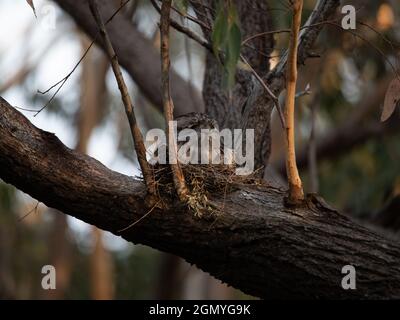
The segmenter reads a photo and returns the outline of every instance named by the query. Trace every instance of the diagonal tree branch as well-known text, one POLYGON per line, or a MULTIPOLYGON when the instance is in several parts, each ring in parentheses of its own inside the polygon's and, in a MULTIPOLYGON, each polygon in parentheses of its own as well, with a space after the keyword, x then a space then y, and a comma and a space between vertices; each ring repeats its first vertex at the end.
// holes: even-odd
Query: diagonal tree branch
POLYGON ((288 200, 293 204, 300 204, 304 199, 304 194, 301 179, 298 172, 295 153, 295 102, 297 79, 298 74, 297 67, 297 61, 298 43, 300 26, 303 7, 303 0, 292 0, 292 6, 293 12, 291 38, 289 46, 288 58, 286 74, 286 102, 285 106, 286 136, 286 170, 289 187, 288 200))
MULTIPOLYGON (((120 60, 121 65, 127 70, 145 96, 162 111, 161 74, 161 68, 159 54, 150 40, 144 37, 134 26, 124 14, 117 14, 107 26, 107 30, 114 48, 120 60)), ((184 80, 174 72, 171 72, 171 81, 176 84, 172 90, 172 94, 176 107, 176 115, 179 115, 194 111, 200 111, 204 110, 203 102, 199 92, 193 101, 190 91, 196 89, 190 88, 190 84, 184 80)), ((77 24, 87 35, 93 39, 97 36, 98 29, 91 15, 88 4, 88 0, 77 1, 75 0, 54 0, 61 8, 71 15, 77 24)), ((110 16, 115 10, 114 1, 99 0, 100 13, 105 17, 110 16)), ((104 43, 99 39, 98 44, 104 49, 104 43)))
MULTIPOLYGON (((321 31, 325 25, 323 22, 328 20, 336 11, 340 4, 341 0, 318 0, 313 11, 311 13, 305 24, 304 24, 300 33, 298 47, 298 58, 297 56, 298 65, 304 65, 306 60, 311 56, 311 50, 321 31), (311 28, 307 28, 307 26, 314 26, 311 28)), ((278 64, 271 72, 268 76, 269 83, 273 80, 283 80, 288 57, 288 52, 285 53, 278 64)), ((276 85, 277 89, 281 88, 285 85, 278 81, 276 85)))
MULTIPOLYGON (((269 95, 265 91, 264 87, 257 81, 253 80, 254 85, 248 98, 243 108, 243 114, 242 121, 243 127, 252 128, 261 128, 256 136, 255 147, 256 167, 267 165, 270 153, 270 136, 269 123, 274 104, 269 95)), ((297 65, 304 65, 306 60, 310 55, 310 51, 324 25, 322 22, 326 21, 333 15, 340 4, 340 0, 318 0, 317 4, 304 25, 300 34, 298 44, 297 65), (312 25, 312 28, 305 28, 312 25)), ((285 72, 288 59, 288 52, 286 52, 281 59, 277 66, 265 76, 265 83, 277 97, 285 88, 285 81, 286 79, 285 72)))
MULTIPOLYGON (((126 240, 151 246, 157 249, 176 254, 197 265, 217 278, 247 293, 264 298, 297 298, 368 299, 400 298, 400 246, 359 225, 332 209, 317 197, 308 197, 304 208, 286 209, 283 204, 284 192, 267 186, 249 186, 240 186, 235 192, 213 199, 215 204, 225 208, 217 218, 195 218, 192 212, 177 204, 166 210, 156 209, 145 219, 121 234, 126 240), (349 264, 355 266, 357 273, 357 290, 342 290, 342 267, 349 264)), ((129 177, 110 170, 94 159, 65 147, 54 135, 34 127, 27 119, 4 100, 0 98, 0 178, 48 205, 87 222, 114 233, 143 216, 147 211, 144 202, 145 188, 144 184, 129 177)))
MULTIPOLYGON (((399 132, 398 117, 399 112, 385 123, 379 122, 379 106, 383 100, 389 84, 393 78, 391 75, 380 80, 378 84, 369 90, 365 91, 370 91, 357 105, 353 106, 354 110, 351 115, 342 121, 340 125, 323 134, 320 135, 316 141, 316 155, 319 161, 329 159, 331 160, 339 157, 364 143, 370 139, 378 138, 387 135, 392 135, 399 132)), ((308 161, 308 146, 305 145, 298 151, 297 162, 299 169, 303 169, 307 167, 308 161)), ((282 156, 273 164, 283 175, 285 171, 285 162, 282 156)))
POLYGON ((164 0, 162 4, 160 20, 161 46, 162 81, 163 101, 163 106, 166 123, 168 147, 170 156, 172 155, 174 159, 170 164, 173 175, 174 185, 179 198, 182 202, 186 202, 189 192, 186 185, 184 176, 178 158, 177 146, 175 136, 177 135, 173 123, 173 113, 174 105, 171 97, 170 84, 170 56, 169 58, 170 44, 169 28, 170 24, 170 13, 172 0, 164 0))
POLYGON ((140 167, 141 168, 148 192, 151 197, 155 197, 156 193, 155 186, 155 180, 149 164, 146 159, 146 151, 142 134, 137 123, 132 101, 123 77, 117 56, 112 45, 99 10, 98 5, 96 0, 89 0, 89 5, 94 18, 99 28, 101 36, 103 40, 105 50, 110 60, 113 71, 120 91, 126 114, 128 119, 136 153, 140 167))

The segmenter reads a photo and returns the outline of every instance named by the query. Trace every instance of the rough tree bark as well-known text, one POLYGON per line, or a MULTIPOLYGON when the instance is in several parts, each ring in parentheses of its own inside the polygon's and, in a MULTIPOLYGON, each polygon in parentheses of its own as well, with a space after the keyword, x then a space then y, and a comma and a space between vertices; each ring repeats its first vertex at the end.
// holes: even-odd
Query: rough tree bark
MULTIPOLYGON (((400 298, 400 246, 368 229, 357 224, 331 208, 315 197, 309 197, 305 208, 289 209, 283 205, 284 192, 267 186, 244 186, 225 197, 213 198, 214 204, 225 208, 216 218, 200 219, 178 204, 165 211, 156 209, 145 219, 121 235, 125 239, 134 243, 139 243, 181 256, 221 280, 252 295, 267 298, 400 298), (343 290, 341 286, 341 268, 349 263, 357 268, 357 290, 343 290)), ((2 99, 0 105, 0 178, 48 205, 115 234, 146 213, 144 202, 145 188, 144 184, 130 177, 111 171, 94 159, 66 147, 52 134, 34 127, 24 116, 2 99)))
MULTIPOLYGON (((205 74, 203 85, 203 98, 207 114, 218 121, 220 128, 238 129, 243 127, 255 129, 255 162, 257 169, 265 164, 270 152, 270 118, 273 104, 260 103, 249 112, 243 113, 247 100, 253 89, 253 77, 250 71, 237 70, 236 83, 229 98, 228 92, 222 86, 223 76, 220 64, 211 52, 207 52, 205 74)), ((239 13, 240 25, 243 40, 260 33, 272 31, 272 21, 267 1, 261 0, 236 0, 235 4, 239 13)), ((248 41, 246 46, 243 46, 241 52, 259 75, 264 76, 269 72, 270 68, 269 56, 273 50, 274 44, 273 34, 267 34, 248 41)), ((210 43, 212 22, 214 18, 214 11, 209 10, 216 7, 216 1, 206 0, 202 1, 191 1, 198 17, 209 17, 207 23, 211 28, 202 28, 205 37, 210 43)), ((263 171, 259 171, 261 176, 263 171)))
MULTIPOLYGON (((206 69, 203 92, 207 113, 219 122, 220 128, 251 128, 255 130, 255 164, 257 168, 267 165, 270 153, 270 122, 273 104, 265 90, 249 72, 238 70, 237 83, 233 90, 232 99, 228 99, 227 94, 221 88, 221 71, 217 61, 211 54, 207 54, 206 69)), ((109 34, 122 65, 130 74, 147 98, 160 108, 162 107, 160 85, 159 79, 161 78, 158 55, 151 43, 122 15, 117 15, 107 27, 109 34), (129 33, 129 37, 124 36, 129 33)), ((272 51, 274 42, 271 34, 255 38, 248 42, 248 46, 243 47, 242 52, 253 67, 265 80, 276 96, 280 94, 285 85, 285 78, 284 71, 286 63, 285 54, 276 68, 268 73, 269 69, 269 61, 268 57, 272 51)), ((271 31, 272 26, 269 7, 265 1, 235 0, 239 12, 243 39, 260 32, 271 31)), ((314 25, 314 27, 304 29, 300 36, 298 61, 300 65, 304 64, 317 37, 323 26, 320 22, 326 20, 333 14, 340 4, 340 0, 319 0, 305 25, 314 25)), ((170 81, 174 84, 172 88, 172 96, 176 109, 176 115, 184 114, 194 110, 201 111, 205 109, 201 98, 191 99, 188 84, 172 72, 170 81)), ((93 39, 96 35, 97 29, 88 9, 87 1, 59 0, 53 0, 72 16, 77 24, 93 39)), ((212 24, 214 1, 204 0, 191 2, 198 15, 204 19, 209 28, 203 28, 204 35, 209 41, 212 24)), ((115 6, 104 0, 100 0, 102 16, 110 16, 115 10, 115 6)), ((259 169, 259 174, 263 176, 263 171, 259 169)))

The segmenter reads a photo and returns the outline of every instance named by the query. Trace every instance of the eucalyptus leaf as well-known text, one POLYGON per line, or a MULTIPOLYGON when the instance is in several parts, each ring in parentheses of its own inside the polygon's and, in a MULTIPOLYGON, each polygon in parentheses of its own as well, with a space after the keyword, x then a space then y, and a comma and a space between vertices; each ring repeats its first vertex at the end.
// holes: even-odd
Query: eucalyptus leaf
POLYGON ((232 1, 226 0, 221 0, 218 6, 211 39, 212 40, 213 50, 216 57, 223 67, 223 87, 232 88, 235 82, 235 78, 236 70, 240 55, 241 43, 241 33, 239 25, 239 20, 237 11, 232 1), (220 60, 222 55, 223 61, 220 60))
POLYGON ((229 31, 229 35, 227 45, 225 65, 226 71, 228 75, 228 79, 227 84, 230 89, 234 84, 237 64, 239 60, 240 55, 241 43, 241 33, 239 28, 237 24, 233 24, 229 31))
POLYGON ((216 57, 219 59, 219 53, 221 49, 222 51, 225 43, 226 43, 227 39, 228 29, 229 25, 228 24, 228 20, 227 16, 224 12, 222 5, 218 12, 215 21, 211 39, 212 41, 213 50, 216 57))

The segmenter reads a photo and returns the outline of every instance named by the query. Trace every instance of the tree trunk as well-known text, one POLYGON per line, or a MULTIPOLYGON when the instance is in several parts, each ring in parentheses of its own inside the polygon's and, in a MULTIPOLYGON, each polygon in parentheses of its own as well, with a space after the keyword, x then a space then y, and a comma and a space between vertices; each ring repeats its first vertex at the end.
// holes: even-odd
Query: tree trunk
MULTIPOLYGON (((164 210, 156 209, 139 223, 124 232, 121 236, 129 241, 146 245, 180 256, 221 280, 249 294, 264 298, 285 298, 366 299, 400 298, 400 245, 354 222, 332 209, 316 196, 309 196, 303 208, 290 209, 283 205, 284 191, 264 185, 243 185, 225 196, 214 195, 212 199, 215 206, 225 209, 217 215, 206 218, 196 218, 191 211, 179 204, 171 204, 170 208, 164 210), (344 265, 353 265, 357 272, 357 290, 343 290, 341 286, 342 275, 341 270, 344 265)), ((49 206, 116 234, 122 229, 148 212, 144 204, 145 187, 142 182, 110 170, 96 160, 65 147, 53 134, 37 129, 21 114, 1 98, 0 110, 0 178, 49 206)))

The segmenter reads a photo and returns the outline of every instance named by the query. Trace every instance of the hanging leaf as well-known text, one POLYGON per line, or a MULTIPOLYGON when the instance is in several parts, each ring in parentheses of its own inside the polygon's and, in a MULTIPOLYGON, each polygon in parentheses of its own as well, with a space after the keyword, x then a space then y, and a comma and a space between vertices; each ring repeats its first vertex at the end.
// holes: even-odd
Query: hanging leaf
POLYGON ((229 88, 233 86, 235 82, 235 78, 236 70, 240 55, 241 43, 241 32, 239 26, 239 20, 236 8, 232 2, 228 0, 221 0, 219 4, 211 38, 213 47, 214 54, 223 67, 223 86, 229 88), (220 61, 221 53, 223 56, 223 61, 220 61))
POLYGON ((174 0, 174 5, 179 12, 184 16, 186 16, 188 8, 188 0, 174 0))
POLYGON ((230 28, 229 33, 227 47, 227 60, 226 64, 229 66, 236 66, 240 56, 241 37, 241 33, 239 27, 235 24, 230 28))
POLYGON ((390 84, 385 97, 384 105, 381 117, 381 122, 383 122, 389 119, 393 113, 400 102, 400 81, 398 77, 396 77, 390 84))
POLYGON ((231 26, 234 24, 239 24, 239 18, 237 10, 235 5, 231 3, 232 2, 228 0, 228 14, 229 26, 231 26))
POLYGON ((35 16, 37 19, 36 11, 34 5, 33 0, 26 0, 28 4, 32 9, 35 16))
POLYGON ((220 50, 223 50, 224 44, 225 44, 229 26, 227 16, 224 11, 222 6, 220 6, 218 10, 217 15, 215 20, 211 39, 214 53, 218 60, 219 60, 219 54, 220 50))

